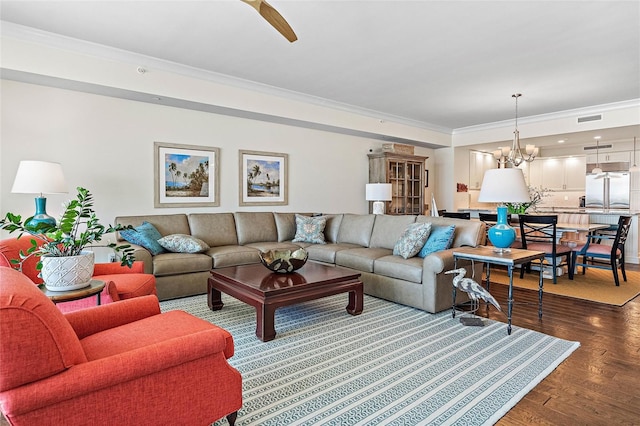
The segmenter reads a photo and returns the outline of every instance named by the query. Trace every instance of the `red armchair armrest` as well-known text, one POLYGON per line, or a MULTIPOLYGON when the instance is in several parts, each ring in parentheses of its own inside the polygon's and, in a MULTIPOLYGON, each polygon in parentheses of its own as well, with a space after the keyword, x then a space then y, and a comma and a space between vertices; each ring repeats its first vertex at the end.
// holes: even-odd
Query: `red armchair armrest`
MULTIPOLYGON (((215 358, 220 360, 214 368, 223 368, 232 374, 240 374, 227 364, 223 352, 226 342, 222 330, 212 329, 180 337, 112 356, 76 365, 61 373, 52 376, 46 379, 0 393, 0 400, 6 413, 10 415, 18 415, 69 400, 82 397, 93 392, 108 391, 110 387, 116 388, 146 377, 161 373, 195 360, 218 354, 215 358)), ((123 390, 122 401, 127 393, 125 387, 123 390)), ((112 305, 121 305, 122 302, 112 305)), ((159 382, 158 387, 163 385, 159 382)))
POLYGON ((138 273, 144 273, 144 263, 141 261, 135 261, 131 268, 123 266, 119 263, 115 262, 105 263, 96 263, 94 267, 94 276, 103 275, 117 274, 138 273))
POLYGON ((65 314, 66 318, 73 328, 80 339, 96 333, 105 330, 136 321, 148 317, 161 313, 157 297, 153 295, 149 295, 120 301, 116 303, 112 303, 71 312, 65 314))

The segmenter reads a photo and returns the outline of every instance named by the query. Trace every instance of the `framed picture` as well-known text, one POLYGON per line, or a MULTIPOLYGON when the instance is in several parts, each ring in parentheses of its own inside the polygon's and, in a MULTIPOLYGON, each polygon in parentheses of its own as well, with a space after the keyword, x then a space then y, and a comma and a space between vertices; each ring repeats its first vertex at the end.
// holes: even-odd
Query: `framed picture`
POLYGON ((211 147, 154 142, 154 207, 216 207, 220 205, 219 196, 219 166, 220 148, 211 147))
POLYGON ((239 150, 239 185, 240 189, 239 200, 239 206, 278 205, 288 205, 288 154, 239 150))

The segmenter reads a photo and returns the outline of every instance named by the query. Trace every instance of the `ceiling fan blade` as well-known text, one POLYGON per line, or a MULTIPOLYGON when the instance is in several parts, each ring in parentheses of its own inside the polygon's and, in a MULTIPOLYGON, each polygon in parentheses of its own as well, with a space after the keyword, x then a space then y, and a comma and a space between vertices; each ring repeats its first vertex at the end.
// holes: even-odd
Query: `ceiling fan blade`
POLYGON ((297 36, 285 19, 281 16, 279 12, 264 0, 241 0, 250 5, 257 10, 262 17, 279 32, 289 41, 293 42, 297 40, 297 36))

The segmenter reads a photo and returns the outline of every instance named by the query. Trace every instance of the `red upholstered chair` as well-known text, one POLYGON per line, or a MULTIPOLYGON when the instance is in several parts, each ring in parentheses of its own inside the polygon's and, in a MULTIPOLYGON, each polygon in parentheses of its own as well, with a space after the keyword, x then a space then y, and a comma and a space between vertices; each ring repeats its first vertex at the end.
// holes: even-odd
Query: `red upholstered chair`
MULTIPOLYGON (((135 262, 131 269, 118 263, 95 263, 93 278, 104 281, 106 284, 101 296, 102 303, 106 303, 146 295, 156 295, 155 277, 151 274, 143 274, 143 262, 135 262)), ((11 259, 19 259, 19 251, 25 252, 31 245, 32 238, 26 234, 19 238, 11 238, 0 240, 0 266, 16 266, 11 264, 11 259)), ((43 282, 36 269, 38 259, 34 256, 25 261, 22 268, 22 273, 29 277, 34 283, 39 284, 43 282)), ((81 301, 68 302, 60 304, 61 310, 67 311, 85 307, 96 303, 89 300, 79 300, 81 301)))
POLYGON ((234 353, 233 338, 227 331, 182 311, 161 312, 156 296, 144 296, 63 314, 26 276, 10 268, 0 266, 0 406, 0 410, 12 425, 104 425, 108 424, 163 425, 208 425, 225 416, 232 425, 242 404, 242 377, 227 361, 234 353))

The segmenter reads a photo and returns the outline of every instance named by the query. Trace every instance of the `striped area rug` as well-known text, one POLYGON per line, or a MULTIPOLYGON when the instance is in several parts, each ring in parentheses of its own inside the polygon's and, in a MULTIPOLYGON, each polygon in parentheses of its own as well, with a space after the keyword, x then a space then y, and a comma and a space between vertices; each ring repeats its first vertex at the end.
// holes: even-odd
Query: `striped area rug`
MULTIPOLYGON (((223 294, 224 309, 214 312, 208 310, 205 295, 161 302, 162 311, 181 309, 229 330, 234 337, 236 352, 230 362, 243 375, 243 409, 239 412, 238 425, 492 425, 577 348, 579 343, 566 341, 515 326, 511 336, 506 336, 506 324, 485 319, 485 327, 464 326, 447 311, 434 315, 418 310, 365 295, 364 312, 357 317, 346 313, 347 295, 343 294, 276 310, 276 340, 264 343, 255 337, 255 309, 223 294)), ((226 419, 215 424, 226 425, 226 419)))

